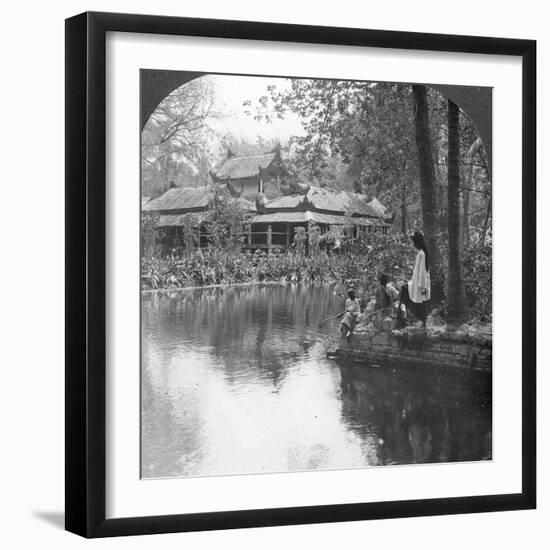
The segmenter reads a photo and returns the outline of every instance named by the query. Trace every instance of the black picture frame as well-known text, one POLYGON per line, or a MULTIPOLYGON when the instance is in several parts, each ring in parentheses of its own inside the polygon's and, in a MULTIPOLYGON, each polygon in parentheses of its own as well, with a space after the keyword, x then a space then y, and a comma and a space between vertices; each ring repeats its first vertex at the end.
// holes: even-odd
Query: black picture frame
POLYGON ((525 40, 248 22, 104 13, 84 13, 66 20, 66 421, 66 530, 87 537, 98 537, 329 522, 527 509, 536 508, 536 303, 532 296, 536 281, 536 41, 525 40), (522 61, 523 118, 522 123, 522 225, 523 233, 522 360, 522 489, 519 493, 466 497, 301 507, 106 519, 106 300, 106 154, 105 149, 106 35, 108 31, 341 45, 519 56, 522 61))

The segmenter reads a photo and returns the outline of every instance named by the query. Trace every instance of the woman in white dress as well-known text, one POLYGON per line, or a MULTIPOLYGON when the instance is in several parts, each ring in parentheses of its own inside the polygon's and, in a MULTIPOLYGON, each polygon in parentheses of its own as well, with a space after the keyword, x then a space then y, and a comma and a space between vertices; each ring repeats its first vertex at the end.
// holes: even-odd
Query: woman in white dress
POLYGON ((403 303, 411 313, 422 323, 422 327, 426 328, 427 307, 427 303, 430 299, 431 290, 429 256, 425 243, 423 234, 417 231, 413 234, 412 239, 413 244, 418 251, 412 278, 407 285, 403 285, 401 289, 399 308, 403 303))

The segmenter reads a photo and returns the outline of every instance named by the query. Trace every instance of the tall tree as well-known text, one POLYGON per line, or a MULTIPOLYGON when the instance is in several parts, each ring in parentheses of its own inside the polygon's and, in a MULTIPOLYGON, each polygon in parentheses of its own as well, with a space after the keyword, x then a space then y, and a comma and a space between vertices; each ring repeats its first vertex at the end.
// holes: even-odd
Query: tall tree
POLYGON ((172 182, 176 185, 204 185, 211 167, 208 158, 213 146, 214 137, 211 133, 208 123, 209 119, 217 118, 221 115, 215 112, 214 107, 215 98, 214 90, 208 77, 201 77, 186 84, 175 90, 162 101, 151 115, 142 132, 141 148, 142 170, 142 193, 147 196, 156 196, 167 190, 172 182))
POLYGON ((469 308, 465 290, 462 266, 460 236, 460 143, 459 110, 458 106, 449 100, 448 105, 448 238, 449 242, 448 265, 447 310, 448 321, 457 322, 463 321, 469 316, 469 308))
POLYGON ((338 81, 307 79, 291 79, 289 89, 280 90, 274 86, 268 87, 268 95, 260 97, 254 103, 250 100, 245 102, 245 112, 260 120, 269 121, 292 112, 300 117, 304 132, 291 138, 285 159, 289 168, 304 183, 354 191, 379 198, 383 203, 401 205, 404 195, 408 210, 416 201, 416 155, 410 98, 410 86, 404 84, 354 81, 338 81))
POLYGON ((432 287, 432 299, 437 302, 443 298, 443 290, 439 264, 439 258, 437 238, 438 226, 435 172, 432 151, 432 144, 430 132, 426 87, 422 85, 412 85, 415 110, 415 135, 417 147, 420 184, 421 205, 425 239, 430 257, 430 267, 432 287))

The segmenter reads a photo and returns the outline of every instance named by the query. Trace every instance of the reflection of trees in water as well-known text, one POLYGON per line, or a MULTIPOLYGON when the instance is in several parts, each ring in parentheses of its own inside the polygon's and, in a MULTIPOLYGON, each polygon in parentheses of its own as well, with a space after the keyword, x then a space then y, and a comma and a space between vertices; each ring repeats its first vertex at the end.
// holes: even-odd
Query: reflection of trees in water
POLYGON ((491 395, 491 378, 489 374, 467 371, 451 372, 447 369, 392 368, 388 367, 377 368, 340 365, 342 390, 342 415, 351 429, 365 438, 378 440, 377 464, 393 464, 479 460, 491 458, 492 438, 491 395))
POLYGON ((205 420, 201 401, 205 394, 195 390, 195 383, 205 384, 210 371, 218 371, 230 386, 237 387, 241 384, 280 387, 288 370, 301 358, 307 356, 309 348, 323 337, 318 331, 318 321, 332 314, 340 307, 339 299, 328 286, 314 288, 302 286, 250 286, 144 294, 142 298, 142 476, 147 477, 161 477, 165 475, 186 475, 204 460, 203 432, 205 420), (194 352, 194 365, 185 362, 186 350, 194 352), (203 370, 201 355, 205 362, 203 370))
POLYGON ((277 388, 282 381, 289 366, 308 354, 310 348, 332 330, 329 323, 319 326, 319 321, 334 314, 342 309, 341 298, 336 295, 334 285, 310 286, 303 285, 265 286, 252 286, 200 289, 167 293, 156 293, 144 294, 142 300, 143 338, 157 339, 161 352, 169 358, 172 354, 171 347, 187 342, 192 345, 208 347, 208 352, 216 359, 215 366, 224 370, 224 374, 230 383, 247 382, 258 382, 258 371, 277 388))
MULTIPOLYGON (((224 419, 228 407, 240 406, 250 396, 250 408, 230 418, 241 419, 263 405, 263 400, 254 400, 257 395, 273 397, 272 405, 292 393, 293 384, 304 384, 304 374, 314 372, 328 338, 339 322, 319 325, 319 321, 335 314, 343 309, 343 299, 336 294, 338 287, 324 286, 287 285, 219 288, 142 295, 142 347, 143 475, 147 477, 194 474, 212 457, 211 441, 217 442, 225 427, 224 419), (285 378, 290 371, 297 375, 285 378), (278 392, 285 381, 284 391, 278 392)), ((351 440, 357 459, 372 464, 475 460, 491 456, 491 380, 486 376, 446 370, 399 369, 341 366, 341 418, 338 401, 338 371, 325 366, 331 381, 318 387, 330 387, 330 420, 337 418, 340 447, 351 440)), ((322 437, 317 437, 313 446, 301 440, 292 441, 288 456, 288 468, 320 468, 334 453, 334 448, 322 437)), ((320 398, 318 406, 326 402, 320 398)))

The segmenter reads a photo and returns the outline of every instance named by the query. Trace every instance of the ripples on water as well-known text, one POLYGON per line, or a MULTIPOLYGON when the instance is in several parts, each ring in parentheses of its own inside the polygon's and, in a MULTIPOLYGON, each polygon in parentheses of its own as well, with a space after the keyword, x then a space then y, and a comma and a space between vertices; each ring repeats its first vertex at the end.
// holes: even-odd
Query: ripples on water
POLYGON ((296 471, 301 470, 352 468, 391 464, 491 459, 491 377, 485 374, 450 371, 446 369, 379 368, 336 363, 325 358, 327 345, 336 336, 338 320, 318 325, 321 320, 342 311, 344 299, 339 286, 265 285, 144 294, 142 298, 142 476, 146 478, 296 471))

